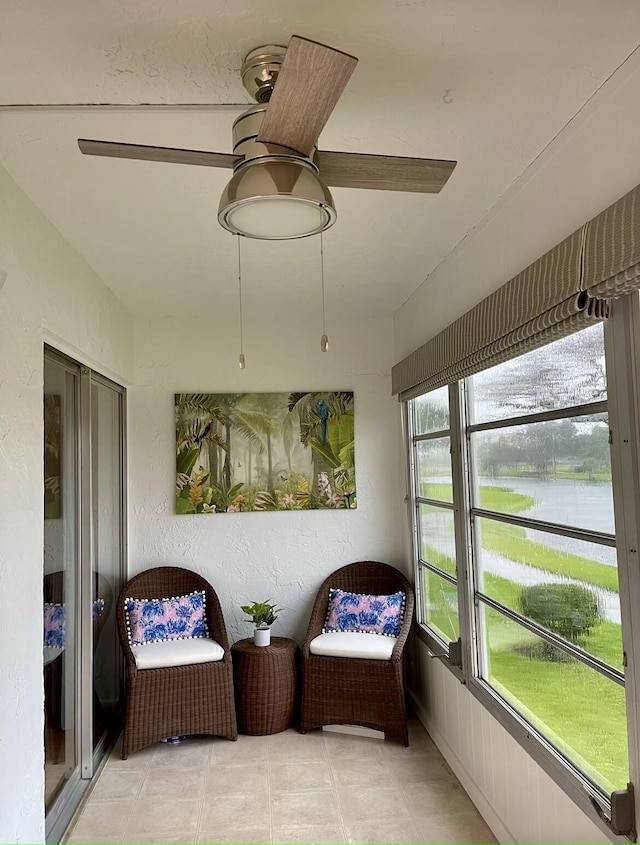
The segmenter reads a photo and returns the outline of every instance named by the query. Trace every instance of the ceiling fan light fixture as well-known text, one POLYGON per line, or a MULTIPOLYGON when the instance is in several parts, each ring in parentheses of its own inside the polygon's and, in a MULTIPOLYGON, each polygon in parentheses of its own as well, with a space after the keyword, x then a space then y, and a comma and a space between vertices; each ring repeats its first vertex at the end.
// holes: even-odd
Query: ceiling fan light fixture
POLYGON ((220 202, 218 217, 219 224, 233 233, 247 237, 268 240, 279 240, 299 238, 317 234, 332 226, 337 217, 331 193, 318 176, 316 167, 306 160, 293 156, 289 158, 280 156, 251 160, 239 166, 224 190, 220 202))

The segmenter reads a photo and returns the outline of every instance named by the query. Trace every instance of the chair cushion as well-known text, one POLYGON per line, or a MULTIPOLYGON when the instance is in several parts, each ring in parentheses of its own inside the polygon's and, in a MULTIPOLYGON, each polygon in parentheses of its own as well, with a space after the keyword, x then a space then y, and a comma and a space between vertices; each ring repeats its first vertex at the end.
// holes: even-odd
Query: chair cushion
POLYGON ((352 632, 331 632, 322 634, 313 639, 310 644, 310 650, 312 654, 326 656, 381 660, 390 660, 397 638, 376 634, 352 632))
POLYGON ((132 646, 132 652, 138 669, 147 669, 164 668, 201 663, 220 661, 224 656, 224 650, 215 640, 206 638, 183 639, 169 640, 141 645, 132 646))
POLYGON ((204 615, 205 605, 205 591, 195 591, 187 595, 163 599, 133 598, 125 598, 125 605, 127 628, 130 644, 134 646, 167 640, 187 638, 208 637, 208 632, 204 615))

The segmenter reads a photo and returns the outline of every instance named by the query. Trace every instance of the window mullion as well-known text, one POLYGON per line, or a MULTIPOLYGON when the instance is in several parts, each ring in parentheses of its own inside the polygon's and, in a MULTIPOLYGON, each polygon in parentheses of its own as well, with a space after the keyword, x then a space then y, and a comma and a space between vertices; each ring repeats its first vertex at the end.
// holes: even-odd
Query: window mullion
POLYGON ((469 433, 474 433, 498 429, 516 427, 526 424, 533 424, 548 421, 557 420, 607 412, 607 401, 599 401, 535 413, 531 413, 515 417, 510 417, 468 425, 469 433))
POLYGON ((460 635, 462 647, 462 673, 466 684, 473 674, 475 665, 474 654, 475 633, 473 591, 473 578, 471 573, 470 520, 469 479, 467 469, 467 449, 465 443, 465 422, 464 383, 458 382, 449 385, 451 447, 451 460, 454 507, 454 526, 458 583, 458 602, 460 635))
MULTIPOLYGON (((614 507, 618 555, 618 569, 623 645, 625 653, 626 700, 630 779, 637 787, 640 782, 640 726, 638 722, 638 706, 640 702, 640 673, 637 668, 640 655, 640 625, 632 609, 640 607, 640 557, 639 553, 640 531, 640 375, 637 364, 640 354, 640 307, 637 293, 613 302, 610 322, 605 324, 605 348, 609 404, 609 416, 614 507)), ((636 790, 636 819, 640 818, 640 794, 636 790)))
POLYGON ((418 623, 424 624, 423 615, 423 591, 418 562, 420 558, 419 549, 419 532, 418 505, 415 494, 416 484, 416 463, 415 420, 412 405, 408 403, 402 403, 403 429, 405 433, 406 445, 405 453, 407 457, 406 476, 406 497, 407 509, 411 539, 412 565, 414 577, 415 612, 418 623))

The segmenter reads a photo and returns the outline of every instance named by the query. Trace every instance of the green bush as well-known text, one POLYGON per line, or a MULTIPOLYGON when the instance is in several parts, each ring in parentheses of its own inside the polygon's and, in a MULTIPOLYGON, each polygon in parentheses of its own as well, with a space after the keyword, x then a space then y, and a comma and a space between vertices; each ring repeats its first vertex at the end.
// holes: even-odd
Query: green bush
POLYGON ((586 637, 600 619, 598 600, 592 591, 577 584, 565 583, 543 583, 522 588, 519 598, 519 607, 523 614, 552 632, 577 645, 583 645, 586 637))

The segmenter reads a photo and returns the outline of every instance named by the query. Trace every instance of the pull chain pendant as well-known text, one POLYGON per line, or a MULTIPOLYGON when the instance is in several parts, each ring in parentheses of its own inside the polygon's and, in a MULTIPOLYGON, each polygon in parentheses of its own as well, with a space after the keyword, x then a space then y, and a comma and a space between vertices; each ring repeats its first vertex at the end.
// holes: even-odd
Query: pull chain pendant
POLYGON ((240 236, 236 234, 238 253, 238 274, 239 296, 239 318, 240 340, 240 353, 238 361, 238 366, 240 370, 244 370, 246 365, 244 352, 243 349, 243 321, 242 298, 242 286, 241 265, 240 236))
POLYGON ((326 333, 325 316, 325 293, 324 270, 323 236, 322 231, 320 234, 320 247, 321 269, 321 282, 322 304, 322 332, 320 347, 322 352, 327 352, 329 347, 328 337, 326 333))

